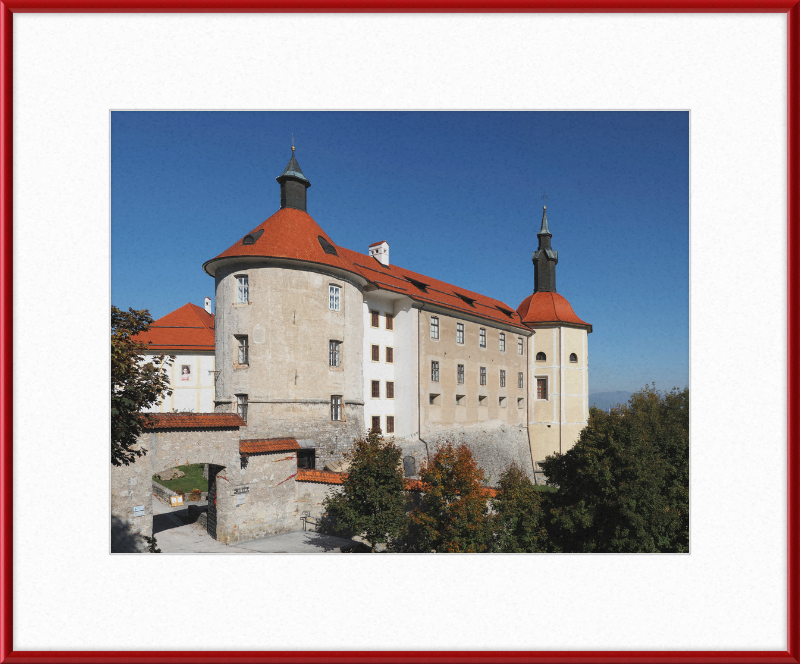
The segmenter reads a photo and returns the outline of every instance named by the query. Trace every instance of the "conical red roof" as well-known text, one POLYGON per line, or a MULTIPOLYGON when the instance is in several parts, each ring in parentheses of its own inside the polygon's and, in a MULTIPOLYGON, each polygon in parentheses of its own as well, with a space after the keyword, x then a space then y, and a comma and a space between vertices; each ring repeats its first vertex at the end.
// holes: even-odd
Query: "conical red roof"
POLYGON ((310 215, 303 211, 292 208, 282 208, 222 253, 204 264, 205 271, 213 276, 216 270, 215 263, 225 258, 236 257, 266 257, 292 259, 336 267, 363 277, 363 275, 334 243, 310 215), (248 235, 253 237, 253 243, 243 244, 248 235))
POLYGON ((539 292, 526 297, 516 310, 523 323, 556 323, 560 322, 586 326, 591 333, 591 326, 576 315, 568 301, 558 293, 552 292, 539 292))
POLYGON ((154 321, 151 325, 149 330, 136 336, 136 340, 148 344, 150 350, 159 351, 183 350, 188 351, 214 351, 214 316, 204 309, 188 302, 178 309, 154 321))

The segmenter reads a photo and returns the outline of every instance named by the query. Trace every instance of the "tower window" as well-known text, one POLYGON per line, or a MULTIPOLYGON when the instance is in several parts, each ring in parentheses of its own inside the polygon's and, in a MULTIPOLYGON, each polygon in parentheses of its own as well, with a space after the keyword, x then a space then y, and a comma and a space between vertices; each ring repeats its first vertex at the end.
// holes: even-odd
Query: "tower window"
POLYGON ((393 363, 393 347, 388 347, 388 345, 385 349, 385 359, 386 363, 393 363))
POLYGON ((522 389, 524 386, 524 377, 523 372, 519 372, 518 375, 518 388, 522 389))
POLYGON ((500 332, 499 337, 499 348, 500 352, 505 352, 506 348, 505 339, 505 333, 500 332))
POLYGON ((569 361, 572 363, 577 363, 578 361, 578 359, 577 354, 573 353, 571 353, 569 357, 569 361))
POLYGON ((546 361, 546 354, 543 352, 538 352, 536 355, 536 361, 546 361))
POLYGON ((335 395, 331 397, 331 421, 342 421, 342 397, 335 395))
POLYGON ((431 361, 431 381, 435 382, 439 382, 439 361, 431 361))
POLYGON ((371 345, 371 358, 373 362, 379 362, 380 360, 379 345, 371 345))
POLYGON ((379 328, 379 325, 380 315, 378 311, 372 310, 371 312, 370 310, 371 318, 371 327, 374 328, 379 328))
POLYGON ((479 346, 482 348, 486 348, 486 329, 484 328, 480 328, 479 333, 479 346))
POLYGON ((249 281, 248 276, 236 276, 237 284, 237 303, 241 304, 245 304, 249 302, 249 281))
POLYGON ((433 315, 430 320, 430 329, 431 339, 439 340, 439 318, 433 315))
POLYGON ((380 398, 380 381, 376 380, 371 380, 371 394, 372 398, 380 398))
POLYGON ((245 422, 247 421, 248 401, 248 396, 245 394, 236 395, 236 401, 237 413, 245 422))
POLYGON ((518 353, 519 355, 523 355, 523 340, 522 338, 518 338, 518 353))
POLYGON ((465 380, 465 368, 463 364, 457 364, 457 384, 464 384, 465 380))
MULTIPOLYGON (((393 330, 393 314, 387 314, 389 313, 385 314, 385 329, 388 330, 393 330)), ((387 425, 387 431, 388 429, 388 423, 387 425)))
POLYGON ((335 285, 330 284, 329 287, 329 306, 330 310, 336 311, 340 311, 340 287, 335 285))
POLYGON ((340 367, 340 345, 341 345, 339 341, 331 340, 329 343, 329 366, 334 367, 340 367))
POLYGON ((542 400, 548 400, 547 378, 536 378, 537 386, 537 399, 542 400))
POLYGON ((504 370, 500 370, 500 387, 505 387, 506 385, 506 371, 504 370))
POLYGON ((480 367, 480 385, 485 386, 486 384, 486 367, 480 367))
POLYGON ((236 335, 235 337, 237 344, 237 363, 241 366, 245 366, 249 364, 249 358, 248 337, 245 335, 236 335))
POLYGON ((386 398, 389 399, 393 399, 395 395, 394 392, 394 381, 386 381, 386 398))
POLYGON ((457 338, 456 340, 458 344, 464 344, 464 324, 462 323, 457 323, 457 338))

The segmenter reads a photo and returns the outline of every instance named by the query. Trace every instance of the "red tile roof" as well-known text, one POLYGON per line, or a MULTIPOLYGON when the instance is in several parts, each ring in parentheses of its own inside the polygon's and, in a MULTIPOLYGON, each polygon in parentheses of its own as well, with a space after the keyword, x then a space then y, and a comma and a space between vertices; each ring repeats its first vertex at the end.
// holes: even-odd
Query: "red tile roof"
POLYGON ((246 426, 246 422, 236 413, 147 413, 144 428, 152 430, 224 428, 231 429, 246 426))
MULTIPOLYGON (((302 481, 341 485, 348 474, 328 471, 301 469, 297 472, 296 481, 302 481)), ((405 489, 411 491, 425 491, 425 484, 419 480, 408 479, 404 479, 405 489)), ((491 497, 496 496, 497 490, 490 487, 482 487, 483 491, 491 497)))
POLYGON ((244 439, 239 441, 239 452, 243 455, 298 450, 300 449, 299 443, 293 438, 278 438, 276 439, 244 439))
POLYGON ((203 309, 189 302, 178 309, 158 319, 152 323, 149 330, 136 336, 135 340, 147 343, 152 351, 214 351, 214 316, 203 309))
POLYGON ((568 301, 558 293, 552 292, 539 292, 528 296, 516 310, 524 323, 540 323, 561 322, 570 323, 587 327, 591 333, 591 326, 576 315, 568 301))
POLYGON ((369 245, 370 248, 376 246, 380 245, 386 242, 387 241, 378 241, 380 242, 375 242, 369 245))
POLYGON ((496 322, 500 322, 527 330, 513 308, 502 302, 402 268, 396 265, 384 266, 373 257, 337 246, 309 214, 296 209, 284 208, 274 214, 247 235, 253 234, 260 229, 264 232, 251 244, 242 244, 244 237, 213 259, 204 264, 205 271, 213 275, 218 261, 233 257, 270 257, 297 260, 336 267, 355 274, 382 289, 404 294, 415 300, 434 304, 496 322), (320 235, 333 247, 338 255, 326 253, 319 240, 320 235))
POLYGON ((426 302, 489 320, 502 323, 527 330, 513 308, 503 302, 394 265, 383 265, 376 259, 354 251, 342 248, 340 252, 347 256, 354 265, 361 270, 363 275, 382 289, 400 293, 419 301, 426 302))

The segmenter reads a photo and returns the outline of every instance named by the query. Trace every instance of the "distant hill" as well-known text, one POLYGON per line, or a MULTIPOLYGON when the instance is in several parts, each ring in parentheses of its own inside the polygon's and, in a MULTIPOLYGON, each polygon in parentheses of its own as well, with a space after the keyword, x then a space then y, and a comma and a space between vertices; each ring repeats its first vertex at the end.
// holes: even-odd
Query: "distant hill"
POLYGON ((619 404, 626 404, 632 394, 631 392, 621 391, 612 391, 589 394, 589 406, 594 405, 602 410, 606 410, 619 404))

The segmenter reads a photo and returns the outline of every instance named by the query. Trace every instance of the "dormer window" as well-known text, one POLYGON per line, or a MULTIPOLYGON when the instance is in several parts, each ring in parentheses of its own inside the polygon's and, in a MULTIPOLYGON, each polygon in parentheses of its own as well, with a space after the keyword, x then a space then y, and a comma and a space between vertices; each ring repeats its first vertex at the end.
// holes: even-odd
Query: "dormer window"
POLYGON ((338 256, 338 254, 335 247, 322 236, 318 236, 318 240, 322 248, 325 253, 331 255, 338 256))

